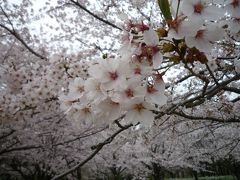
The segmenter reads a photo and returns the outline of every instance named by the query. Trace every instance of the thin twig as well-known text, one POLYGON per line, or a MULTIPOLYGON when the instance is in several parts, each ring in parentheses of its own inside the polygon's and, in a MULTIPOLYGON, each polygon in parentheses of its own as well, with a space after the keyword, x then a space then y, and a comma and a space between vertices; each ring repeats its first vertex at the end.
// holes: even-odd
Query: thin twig
POLYGON ((84 165, 94 157, 95 157, 95 156, 105 145, 110 144, 117 135, 123 131, 131 127, 132 126, 134 125, 132 124, 128 124, 130 125, 123 126, 123 128, 122 128, 117 131, 111 136, 104 141, 105 142, 100 143, 97 145, 91 148, 96 150, 92 153, 84 160, 73 167, 65 172, 56 176, 51 179, 52 180, 57 180, 71 173, 84 165))
POLYGON ((217 85, 219 85, 219 83, 215 76, 214 75, 212 71, 208 65, 209 64, 205 64, 207 68, 207 69, 212 77, 214 81, 216 84, 217 85))
POLYGON ((179 10, 180 2, 180 0, 178 0, 177 9, 175 17, 175 19, 177 19, 179 10))
POLYGON ((100 17, 93 13, 85 7, 78 2, 79 1, 70 0, 70 2, 71 2, 76 5, 76 6, 80 8, 95 18, 101 21, 106 24, 111 26, 112 27, 121 31, 123 30, 114 24, 100 17))
POLYGON ((47 59, 47 58, 41 55, 32 49, 21 37, 15 30, 12 30, 5 26, 1 24, 0 23, 0 27, 1 27, 11 33, 15 38, 21 42, 23 46, 24 46, 33 54, 41 59, 47 59))
POLYGON ((218 119, 220 118, 211 117, 207 117, 193 116, 186 114, 182 112, 176 112, 176 111, 172 113, 182 117, 193 120, 197 120, 210 121, 224 123, 239 123, 240 121, 240 119, 231 118, 224 120, 218 119))
POLYGON ((0 24, 0 28, 1 27, 6 30, 11 34, 18 40, 33 54, 38 57, 42 59, 45 59, 46 61, 47 58, 41 55, 32 49, 21 37, 17 32, 14 27, 9 17, 2 7, 0 5, 1 10, 6 18, 7 18, 8 22, 10 25, 12 29, 11 29, 6 26, 2 24, 0 24))

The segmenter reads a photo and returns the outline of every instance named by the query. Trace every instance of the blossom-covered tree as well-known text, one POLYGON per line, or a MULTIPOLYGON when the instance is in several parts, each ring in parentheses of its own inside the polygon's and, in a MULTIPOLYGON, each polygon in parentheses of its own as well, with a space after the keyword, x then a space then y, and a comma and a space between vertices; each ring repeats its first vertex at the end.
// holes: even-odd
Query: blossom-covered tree
MULTIPOLYGON (((48 1, 43 4, 25 0, 13 2, 7 0, 0 3, 0 47, 2 56, 0 58, 0 103, 1 130, 0 137, 1 147, 0 151, 1 167, 1 176, 47 179, 59 179, 66 176, 70 179, 102 175, 109 170, 116 174, 122 172, 139 179, 144 178, 151 174, 157 179, 163 178, 165 173, 172 173, 180 169, 190 169, 195 172, 207 170, 206 164, 229 157, 233 158, 239 166, 239 147, 240 67, 239 50, 240 20, 240 0, 221 1, 207 0, 194 0, 184 1, 180 0, 136 1, 78 1, 70 0, 48 1), (85 173, 91 171, 96 173, 85 173)), ((239 173, 235 173, 239 180, 239 173)))

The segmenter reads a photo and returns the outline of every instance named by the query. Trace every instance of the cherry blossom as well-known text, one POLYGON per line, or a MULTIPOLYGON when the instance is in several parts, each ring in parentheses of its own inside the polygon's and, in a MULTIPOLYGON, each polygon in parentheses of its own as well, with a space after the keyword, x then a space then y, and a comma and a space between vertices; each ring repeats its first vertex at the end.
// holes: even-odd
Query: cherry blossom
POLYGON ((89 73, 90 75, 98 80, 102 83, 101 86, 101 88, 108 90, 110 90, 114 89, 121 88, 124 86, 126 79, 126 78, 128 75, 128 69, 126 69, 126 64, 124 61, 112 59, 108 59, 104 60, 104 59, 100 61, 99 60, 99 64, 96 64, 91 67, 90 66, 89 73))
POLYGON ((163 58, 162 54, 158 51, 156 50, 159 43, 159 38, 157 34, 153 29, 148 29, 150 30, 144 31, 143 36, 143 40, 150 49, 152 46, 152 50, 148 50, 153 52, 152 56, 153 55, 152 59, 153 63, 153 67, 156 68, 160 67, 159 66, 162 62, 163 58))
POLYGON ((238 59, 239 60, 235 59, 234 61, 235 67, 236 72, 239 73, 240 73, 240 60, 238 59))
POLYGON ((84 88, 84 80, 81 78, 75 78, 77 79, 73 79, 75 80, 69 84, 69 90, 73 95, 73 96, 77 97, 81 98, 80 97, 83 93, 85 91, 84 88))
POLYGON ((217 7, 214 5, 209 5, 210 1, 208 0, 191 0, 187 1, 183 1, 181 7, 181 11, 189 18, 196 20, 196 19, 209 20, 217 20, 220 16, 221 18, 222 14, 221 9, 217 7))
POLYGON ((190 20, 187 21, 183 20, 183 17, 180 17, 174 20, 170 23, 170 28, 168 32, 169 37, 174 38, 182 39, 183 38, 189 36, 193 36, 199 29, 203 23, 203 21, 199 20, 194 20, 196 21, 190 20))
POLYGON ((111 125, 112 122, 117 119, 122 115, 122 109, 120 104, 110 99, 112 98, 107 98, 99 104, 98 108, 96 113, 100 115, 98 119, 96 119, 97 122, 95 123, 104 124, 111 125))
POLYGON ((208 24, 207 26, 203 26, 192 36, 185 36, 185 40, 187 45, 190 47, 195 47, 201 51, 205 52, 209 52, 212 48, 213 50, 213 42, 214 42, 222 38, 224 34, 224 32, 221 28, 214 24, 208 24))
POLYGON ((98 1, 98 4, 88 0, 80 1, 69 0, 55 2, 44 0, 42 9, 36 10, 35 3, 31 1, 12 2, 5 1, 0 3, 0 53, 0 118, 1 122, 0 131, 0 168, 0 174, 7 173, 13 179, 21 175, 29 179, 35 179, 39 172, 45 174, 47 179, 67 176, 66 179, 94 179, 98 177, 106 178, 101 171, 110 173, 110 169, 119 170, 138 179, 145 179, 154 174, 153 168, 161 173, 165 168, 173 173, 177 170, 209 171, 207 164, 229 157, 229 162, 239 162, 239 109, 240 105, 239 96, 239 1, 233 0, 226 1, 222 0, 157 1, 173 5, 164 9, 158 7, 155 1, 98 1), (77 166, 77 172, 71 168, 77 166))
POLYGON ((90 78, 85 81, 84 87, 86 91, 86 96, 88 99, 93 101, 93 104, 97 104, 102 101, 106 99, 107 97, 107 96, 106 92, 101 90, 101 87, 100 89, 101 84, 100 82, 93 78, 90 78))
MULTIPOLYGON (((164 82, 161 78, 157 77, 154 84, 148 84, 146 87, 146 95, 145 97, 147 101, 157 105, 161 106, 165 104, 166 104, 167 98, 164 94, 165 87, 165 83, 164 82)), ((155 75, 158 76, 160 75, 155 75)))
POLYGON ((228 0, 226 3, 225 9, 227 12, 228 13, 232 15, 232 17, 239 18, 240 16, 240 1, 238 0, 228 0))
POLYGON ((113 94, 112 98, 115 102, 124 103, 122 104, 126 103, 126 104, 132 100, 132 99, 137 98, 143 98, 145 96, 143 84, 142 86, 142 80, 139 78, 130 78, 132 79, 128 79, 126 83, 127 86, 122 90, 119 93, 119 91, 114 94, 113 94))
POLYGON ((154 106, 148 103, 143 101, 143 99, 134 99, 134 100, 130 102, 127 106, 128 111, 125 118, 127 122, 131 122, 135 124, 136 124, 140 122, 143 126, 149 128, 153 124, 154 118, 154 114, 150 111, 153 110, 154 110, 154 106))
POLYGON ((232 22, 231 20, 229 23, 229 21, 225 23, 228 24, 230 32, 233 34, 237 34, 240 30, 240 18, 234 18, 232 22))

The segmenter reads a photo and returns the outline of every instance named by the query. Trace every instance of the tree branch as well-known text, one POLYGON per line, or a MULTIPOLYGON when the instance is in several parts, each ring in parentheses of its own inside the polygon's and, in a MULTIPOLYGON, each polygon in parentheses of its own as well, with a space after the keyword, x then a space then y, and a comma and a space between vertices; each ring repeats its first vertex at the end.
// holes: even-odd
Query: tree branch
POLYGON ((17 40, 21 42, 23 46, 27 48, 30 52, 41 59, 45 59, 46 60, 47 58, 41 55, 32 49, 21 37, 17 32, 14 27, 9 17, 2 7, 0 6, 1 9, 4 15, 7 19, 12 28, 13 29, 11 29, 6 26, 2 24, 0 24, 0 28, 1 27, 7 31, 14 36, 17 40))
POLYGON ((240 94, 240 89, 232 87, 224 87, 223 89, 227 91, 233 92, 239 94, 240 94))
POLYGON ((114 24, 100 17, 93 13, 85 7, 78 2, 79 1, 70 0, 70 2, 71 2, 75 5, 83 10, 95 18, 104 23, 112 27, 121 31, 123 30, 114 24))
POLYGON ((206 90, 207 91, 203 94, 201 94, 181 102, 177 104, 173 104, 173 105, 163 112, 161 112, 154 118, 157 119, 158 119, 167 114, 170 115, 179 107, 181 106, 185 106, 186 108, 190 108, 201 104, 205 102, 205 99, 210 99, 222 90, 224 90, 224 89, 228 84, 232 82, 240 79, 240 74, 236 74, 236 75, 229 79, 222 82, 217 85, 206 90))
POLYGON ((208 65, 209 64, 205 64, 207 69, 209 72, 214 81, 217 85, 219 84, 218 81, 214 75, 212 71, 208 65))
POLYGON ((206 117, 194 116, 188 115, 182 112, 177 112, 175 111, 172 113, 182 117, 193 120, 204 120, 217 122, 226 123, 239 123, 240 121, 240 119, 231 118, 226 120, 222 120, 214 117, 206 117))
POLYGON ((237 97, 230 102, 233 102, 234 103, 240 100, 240 96, 237 97))
POLYGON ((34 149, 38 149, 44 147, 42 146, 37 146, 34 145, 30 146, 25 146, 13 148, 5 149, 1 151, 0 150, 0 155, 6 153, 12 152, 15 151, 21 151, 34 149))
POLYGON ((3 139, 13 134, 16 130, 10 129, 10 131, 6 133, 3 133, 0 137, 0 139, 3 139))
POLYGON ((0 27, 1 27, 11 33, 17 40, 21 42, 23 46, 27 48, 30 52, 41 59, 45 59, 46 60, 47 58, 41 55, 35 51, 28 45, 27 44, 15 30, 12 30, 5 26, 1 24, 0 23, 0 27))
POLYGON ((87 158, 70 169, 63 173, 52 178, 51 180, 57 180, 71 173, 84 165, 94 157, 95 157, 95 156, 105 145, 109 144, 113 141, 115 137, 123 131, 131 127, 132 125, 133 127, 133 124, 129 124, 125 126, 124 126, 113 134, 113 135, 108 138, 103 142, 98 144, 95 146, 91 147, 91 149, 96 150, 91 154, 87 157, 87 158))
POLYGON ((100 132, 105 130, 105 128, 106 130, 108 126, 106 126, 94 132, 82 135, 72 139, 64 141, 65 142, 61 142, 54 144, 53 145, 53 146, 57 146, 67 144, 73 142, 77 140, 81 140, 80 139, 94 135, 100 132))

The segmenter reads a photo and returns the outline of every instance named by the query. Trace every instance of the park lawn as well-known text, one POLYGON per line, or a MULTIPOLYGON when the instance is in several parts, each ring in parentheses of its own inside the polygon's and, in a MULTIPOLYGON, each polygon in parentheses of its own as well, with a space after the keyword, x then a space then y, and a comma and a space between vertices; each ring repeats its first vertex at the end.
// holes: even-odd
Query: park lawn
MULTIPOLYGON (((230 176, 210 176, 202 177, 198 177, 199 180, 235 180, 237 179, 233 176, 229 175, 230 176)), ((168 178, 165 180, 196 180, 193 178, 168 178)))

